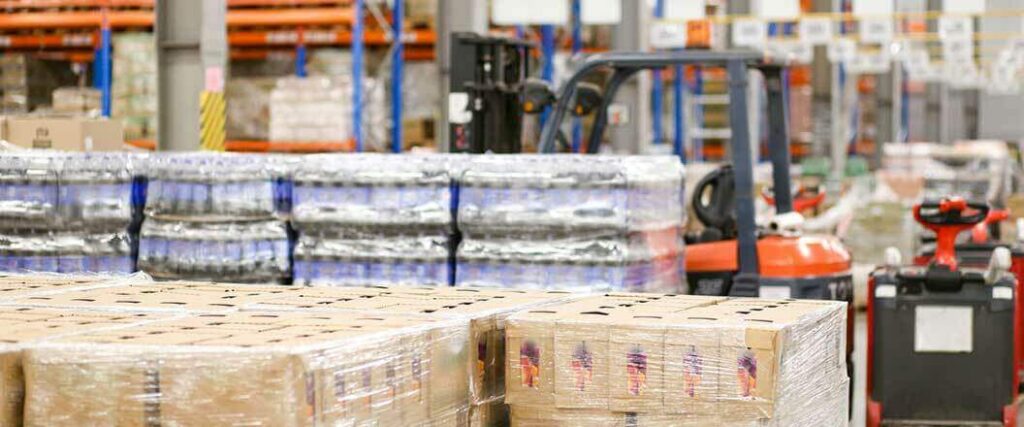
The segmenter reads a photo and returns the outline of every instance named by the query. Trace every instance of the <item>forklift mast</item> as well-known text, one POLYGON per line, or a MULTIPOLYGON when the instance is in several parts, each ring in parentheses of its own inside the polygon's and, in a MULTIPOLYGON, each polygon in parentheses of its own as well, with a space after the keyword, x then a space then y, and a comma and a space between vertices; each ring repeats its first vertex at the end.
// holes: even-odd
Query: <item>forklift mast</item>
POLYGON ((535 47, 532 43, 505 37, 484 36, 469 32, 460 32, 452 35, 450 81, 449 113, 450 151, 479 154, 489 152, 504 154, 522 152, 521 142, 523 118, 522 96, 530 70, 530 51, 535 47))

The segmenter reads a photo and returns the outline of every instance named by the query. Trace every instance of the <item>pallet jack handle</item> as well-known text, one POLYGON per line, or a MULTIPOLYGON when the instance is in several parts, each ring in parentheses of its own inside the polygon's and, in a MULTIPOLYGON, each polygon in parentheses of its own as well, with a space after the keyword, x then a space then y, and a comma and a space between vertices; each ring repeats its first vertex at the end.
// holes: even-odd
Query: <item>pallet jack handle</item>
POLYGON ((994 224, 999 223, 1008 219, 1010 215, 1010 211, 1007 209, 991 209, 986 217, 984 221, 974 226, 971 231, 971 240, 973 243, 980 244, 988 242, 990 239, 990 226, 994 224))
POLYGON ((989 205, 982 203, 971 203, 960 197, 951 197, 936 201, 926 201, 914 207, 914 218, 923 226, 933 231, 936 235, 936 243, 934 264, 945 266, 950 270, 956 270, 958 266, 955 247, 956 243, 956 238, 960 233, 973 227, 987 218, 990 210, 989 205))

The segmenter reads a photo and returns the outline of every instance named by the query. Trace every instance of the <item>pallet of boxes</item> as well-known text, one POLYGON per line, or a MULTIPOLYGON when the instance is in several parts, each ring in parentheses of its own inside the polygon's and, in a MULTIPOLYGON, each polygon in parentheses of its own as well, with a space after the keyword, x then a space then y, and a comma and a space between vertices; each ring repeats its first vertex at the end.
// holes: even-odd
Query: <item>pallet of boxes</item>
POLYGON ((541 426, 643 425, 648 426, 836 426, 846 424, 848 383, 845 367, 845 309, 842 303, 717 298, 661 295, 607 294, 517 313, 507 321, 506 392, 514 426, 541 426))
POLYGON ((5 364, 15 373, 2 377, 6 419, 20 419, 24 407, 24 425, 264 425, 285 426, 340 425, 506 425, 508 418, 504 403, 504 320, 514 312, 573 297, 563 292, 437 288, 358 287, 344 288, 306 288, 189 282, 153 282, 140 279, 113 281, 109 279, 27 292, 23 285, 1 290, 11 297, 0 304, 0 321, 26 318, 36 323, 7 323, 2 336, 17 364, 5 364), (75 329, 50 330, 49 322, 72 323, 75 329))

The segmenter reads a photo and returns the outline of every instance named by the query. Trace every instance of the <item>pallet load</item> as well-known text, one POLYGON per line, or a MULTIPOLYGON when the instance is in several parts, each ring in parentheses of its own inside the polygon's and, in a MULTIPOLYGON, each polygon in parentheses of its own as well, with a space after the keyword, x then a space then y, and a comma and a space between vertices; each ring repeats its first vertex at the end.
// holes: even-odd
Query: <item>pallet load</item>
POLYGON ((132 249, 138 209, 134 183, 141 158, 124 154, 63 154, 52 152, 28 152, 24 153, 3 153, 0 164, 0 271, 15 272, 33 271, 71 274, 89 272, 128 274, 135 271, 132 249))
POLYGON ((499 426, 508 424, 508 407, 504 404, 505 390, 505 320, 515 312, 573 298, 572 294, 556 291, 534 291, 472 288, 431 287, 411 288, 407 287, 331 288, 320 287, 290 291, 258 303, 252 308, 276 311, 318 311, 324 313, 338 310, 396 314, 414 314, 436 318, 466 317, 470 322, 470 332, 467 344, 469 353, 466 368, 469 380, 469 426, 499 426))
POLYGON ((154 156, 149 162, 146 219, 141 229, 138 259, 139 269, 161 280, 186 280, 217 279, 222 281, 263 283, 287 281, 291 275, 288 223, 280 217, 281 175, 274 157, 199 153, 154 156))
POLYGON ((305 285, 351 286, 380 285, 418 285, 449 286, 452 274, 450 254, 455 238, 455 222, 452 212, 456 198, 452 169, 456 158, 449 156, 420 156, 354 155, 317 155, 295 170, 292 197, 292 223, 299 235, 295 250, 295 283, 305 285))
POLYGON ((506 401, 511 407, 514 426, 575 426, 612 424, 670 426, 755 425, 759 426, 838 425, 846 424, 848 386, 845 363, 845 307, 843 303, 802 301, 635 294, 606 294, 520 312, 507 320, 506 401))
POLYGON ((123 121, 126 140, 145 139, 155 139, 157 135, 157 66, 156 49, 157 43, 154 35, 150 33, 120 33, 113 36, 112 116, 123 121))
POLYGON ((24 368, 28 391, 25 404, 25 426, 138 424, 143 425, 258 425, 289 426, 337 425, 465 425, 468 407, 466 370, 468 322, 464 320, 439 320, 416 316, 373 314, 328 317, 321 314, 254 311, 186 316, 173 320, 52 339, 24 351, 24 368))
POLYGON ((109 329, 126 326, 142 322, 164 319, 169 315, 157 313, 130 313, 15 306, 0 306, 0 331, 4 331, 0 337, 0 426, 23 426, 23 412, 25 393, 25 376, 23 370, 23 349, 31 346, 40 341, 76 333, 109 329))
POLYGON ((676 157, 628 157, 507 155, 472 158, 459 180, 458 225, 464 237, 457 253, 457 286, 469 286, 568 289, 595 291, 618 291, 677 292, 681 289, 683 244, 681 230, 685 223, 683 168, 676 157))

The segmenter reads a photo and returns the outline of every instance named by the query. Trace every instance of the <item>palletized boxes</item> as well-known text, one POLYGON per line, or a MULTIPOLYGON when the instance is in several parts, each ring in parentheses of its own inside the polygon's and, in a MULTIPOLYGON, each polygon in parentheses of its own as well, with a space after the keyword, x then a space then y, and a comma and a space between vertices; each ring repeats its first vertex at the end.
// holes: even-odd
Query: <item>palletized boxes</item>
POLYGON ((11 299, 9 303, 30 306, 55 307, 81 309, 155 312, 166 311, 194 313, 226 312, 239 310, 244 306, 272 298, 288 291, 288 287, 219 284, 203 282, 165 282, 159 283, 139 282, 124 285, 115 289, 87 287, 39 295, 30 295, 11 299))
POLYGON ((304 288, 269 299, 257 304, 255 308, 278 311, 313 310, 325 313, 335 310, 414 314, 434 318, 467 318, 471 324, 467 345, 469 356, 463 369, 469 378, 470 426, 507 425, 508 411, 504 403, 505 389, 505 321, 509 315, 520 310, 575 298, 571 293, 557 291, 537 291, 469 288, 427 287, 414 288, 406 287, 354 287, 350 288, 304 288))
POLYGON ((609 423, 638 422, 644 425, 842 425, 846 416, 848 381, 845 368, 845 308, 842 303, 713 298, 689 296, 609 294, 522 311, 507 320, 506 371, 506 400, 511 406, 514 425, 576 426, 607 419, 609 423))
POLYGON ((469 394, 465 368, 469 326, 467 319, 444 320, 384 313, 351 313, 347 316, 332 316, 317 312, 250 311, 204 314, 120 329, 116 333, 94 332, 50 340, 25 351, 25 371, 29 388, 25 408, 25 425, 263 425, 286 426, 341 425, 465 425, 469 394))
MULTIPOLYGON (((25 387, 25 378, 23 373, 22 350, 38 341, 70 334, 122 327, 167 318, 168 314, 150 313, 135 313, 103 311, 75 310, 35 307, 11 306, 0 306, 0 426, 22 426, 22 409, 24 405, 25 387)), ((23 289, 40 289, 35 286, 23 289)), ((15 289, 6 286, 1 289, 15 289)))

